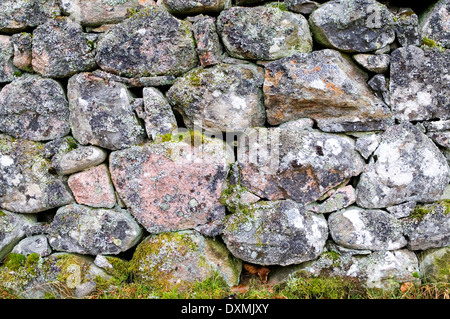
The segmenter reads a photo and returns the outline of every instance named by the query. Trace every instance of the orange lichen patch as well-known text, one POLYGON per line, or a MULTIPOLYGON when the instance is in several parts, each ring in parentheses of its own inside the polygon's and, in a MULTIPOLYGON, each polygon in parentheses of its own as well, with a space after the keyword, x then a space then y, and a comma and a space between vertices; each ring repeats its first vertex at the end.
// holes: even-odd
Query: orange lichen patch
POLYGON ((266 82, 271 83, 273 87, 274 86, 276 87, 280 81, 284 74, 284 72, 282 71, 278 71, 274 76, 270 76, 269 71, 266 71, 266 82))
POLYGON ((329 89, 333 90, 335 92, 339 95, 344 93, 344 91, 340 88, 335 86, 337 85, 333 84, 335 83, 330 82, 326 83, 326 88, 329 89))
POLYGON ((304 69, 302 70, 304 74, 309 74, 313 73, 318 72, 321 70, 321 66, 317 65, 319 66, 317 66, 310 70, 304 69))

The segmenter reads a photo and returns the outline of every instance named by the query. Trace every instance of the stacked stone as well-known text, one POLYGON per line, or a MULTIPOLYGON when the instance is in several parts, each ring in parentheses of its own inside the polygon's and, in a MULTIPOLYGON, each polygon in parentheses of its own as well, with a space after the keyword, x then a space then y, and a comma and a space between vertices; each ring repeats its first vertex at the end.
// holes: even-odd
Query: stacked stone
POLYGON ((0 258, 0 283, 25 297, 42 298, 46 293, 59 294, 50 283, 60 280, 79 298, 93 292, 96 276, 124 278, 117 264, 133 272, 133 279, 152 285, 181 285, 219 273, 230 286, 238 284, 243 262, 275 267, 268 280, 278 281, 299 270, 315 276, 323 275, 357 279, 367 287, 392 288, 403 282, 440 280, 437 261, 450 254, 450 61, 449 0, 437 0, 425 13, 385 5, 373 0, 287 1, 221 1, 149 0, 5 0, 0 3, 0 258), (14 255, 39 255, 33 280, 10 265, 14 255))

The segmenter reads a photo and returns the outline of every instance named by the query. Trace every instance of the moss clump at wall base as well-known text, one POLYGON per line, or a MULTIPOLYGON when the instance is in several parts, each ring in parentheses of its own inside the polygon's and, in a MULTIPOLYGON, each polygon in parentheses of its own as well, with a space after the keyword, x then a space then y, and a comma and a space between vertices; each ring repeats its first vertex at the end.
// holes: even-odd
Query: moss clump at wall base
POLYGON ((438 282, 445 282, 450 283, 450 251, 447 251, 442 257, 435 260, 435 264, 438 270, 438 272, 436 280, 438 282))
POLYGON ((281 293, 289 299, 347 299, 351 292, 361 288, 354 282, 337 277, 332 277, 328 278, 324 277, 310 277, 306 274, 299 272, 289 278, 286 282, 277 285, 273 288, 276 292, 281 293))

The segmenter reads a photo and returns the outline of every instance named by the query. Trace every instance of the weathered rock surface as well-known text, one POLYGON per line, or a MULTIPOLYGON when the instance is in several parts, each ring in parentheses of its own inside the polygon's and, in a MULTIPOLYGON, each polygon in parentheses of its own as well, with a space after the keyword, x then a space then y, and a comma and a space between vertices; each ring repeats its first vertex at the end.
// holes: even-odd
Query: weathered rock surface
POLYGON ((327 222, 322 215, 306 211, 302 206, 290 200, 283 201, 268 201, 253 203, 247 210, 241 211, 239 210, 227 217, 224 231, 222 236, 227 247, 234 256, 251 263, 263 265, 287 265, 300 263, 317 258, 322 253, 328 234, 327 222))
POLYGON ((116 190, 123 201, 140 224, 152 233, 190 229, 203 225, 222 221, 225 215, 225 211, 219 200, 228 169, 227 164, 231 163, 233 156, 231 149, 227 149, 223 141, 202 136, 197 132, 188 132, 184 134, 173 135, 171 140, 162 141, 129 148, 111 153, 110 158, 110 174, 116 190))
POLYGON ((13 212, 26 213, 35 213, 68 204, 73 201, 72 196, 62 177, 51 174, 51 161, 44 157, 43 144, 25 140, 17 140, 6 135, 0 135, 0 207, 13 212))
POLYGON ((415 215, 413 211, 412 215, 405 222, 405 234, 408 238, 408 244, 407 248, 411 250, 423 250, 442 247, 450 245, 450 201, 442 201, 415 207, 414 211, 419 212, 419 216, 415 215))
POLYGON ((46 77, 61 78, 68 77, 78 72, 89 71, 96 67, 95 59, 95 46, 85 35, 80 25, 69 21, 67 18, 58 18, 50 20, 46 23, 37 27, 33 32, 32 43, 32 64, 34 71, 46 77))
POLYGON ((98 26, 106 24, 113 24, 121 22, 127 17, 130 10, 139 10, 148 6, 155 5, 154 0, 61 0, 61 9, 64 14, 69 16, 71 20, 75 21, 83 26, 98 26))
POLYGON ((219 12, 231 6, 231 0, 195 0, 197 1, 189 0, 162 0, 162 4, 166 7, 169 12, 175 15, 179 14, 184 15, 188 14, 215 13, 219 12))
POLYGON ((390 112, 384 103, 374 95, 366 83, 367 75, 336 50, 325 49, 307 54, 297 54, 265 65, 265 76, 263 89, 264 93, 264 101, 267 112, 267 119, 269 124, 276 125, 294 119, 308 117, 314 119, 322 130, 335 132, 346 131, 372 130, 385 128, 390 119, 390 112))
POLYGON ((242 266, 242 262, 231 255, 223 244, 216 239, 204 237, 196 231, 188 230, 189 231, 168 232, 155 235, 151 235, 146 238, 139 244, 133 257, 130 262, 131 266, 134 270, 133 274, 138 282, 150 285, 169 287, 184 287, 188 284, 197 281, 202 281, 213 275, 214 272, 218 273, 227 283, 230 286, 236 285, 239 281, 239 277, 242 266))
POLYGON ((449 25, 450 5, 450 1, 446 0, 440 0, 435 3, 421 18, 421 24, 420 22, 421 32, 421 36, 425 38, 430 39, 434 41, 438 44, 446 48, 450 48, 450 30, 449 25))
POLYGON ((332 192, 330 196, 321 203, 313 203, 307 206, 307 209, 316 213, 328 213, 342 209, 347 207, 355 203, 356 199, 356 194, 355 190, 351 185, 347 185, 332 192))
POLYGON ((169 134, 177 129, 177 121, 170 105, 163 94, 158 89, 151 87, 147 87, 143 89, 143 106, 136 109, 138 116, 144 120, 147 136, 153 140, 159 135, 169 134))
POLYGON ((320 6, 320 3, 314 1, 306 0, 285 0, 284 3, 288 9, 294 12, 300 13, 303 14, 310 14, 320 6))
POLYGON ((372 134, 368 135, 364 135, 358 138, 355 145, 357 151, 366 159, 368 159, 372 153, 376 150, 380 142, 380 138, 378 134, 372 134))
POLYGON ((4 87, 0 93, 0 130, 14 137, 36 141, 40 141, 51 140, 66 135, 70 132, 69 119, 69 109, 67 100, 62 86, 57 81, 37 75, 24 75, 4 87))
POLYGON ((306 52, 311 52, 312 48, 312 40, 307 20, 302 15, 282 10, 276 7, 266 6, 260 6, 256 7, 235 7, 222 11, 217 20, 217 27, 224 45, 227 51, 232 57, 244 59, 269 60, 273 60, 288 56, 295 53, 306 52))
POLYGON ((177 19, 165 10, 157 7, 149 7, 140 11, 129 18, 118 24, 105 34, 99 42, 96 60, 98 64, 103 70, 116 74, 129 77, 136 77, 164 75, 171 75, 178 76, 197 66, 198 58, 196 52, 196 45, 188 23, 177 19))
POLYGON ((0 4, 0 32, 14 32, 21 31, 29 27, 35 27, 42 24, 60 14, 59 0, 3 0, 0 4))
POLYGON ((97 267, 89 257, 75 254, 63 253, 55 253, 43 258, 33 254, 27 257, 19 254, 15 254, 8 260, 0 270, 0 277, 3 287, 10 289, 23 299, 37 299, 54 298, 58 299, 71 298, 83 298, 93 291, 96 286, 96 280, 101 279, 107 280, 112 277, 107 275, 101 268, 97 267))
POLYGON ((367 83, 369 86, 374 92, 377 97, 382 99, 386 105, 391 106, 390 97, 389 79, 388 79, 382 74, 377 74, 371 78, 367 83))
POLYGON ((21 254, 27 256, 34 253, 42 257, 50 255, 52 251, 48 243, 47 237, 44 235, 37 235, 33 236, 27 237, 23 239, 16 245, 12 251, 12 253, 21 254))
POLYGON ((441 52, 435 49, 423 49, 413 46, 399 48, 391 53, 390 78, 391 104, 393 112, 398 119, 409 121, 426 120, 438 118, 444 120, 450 117, 450 92, 449 87, 450 71, 450 51, 441 52), (441 81, 435 81, 438 77, 441 81))
POLYGON ((296 272, 308 276, 340 277, 346 279, 357 279, 365 288, 380 288, 388 290, 398 288, 404 282, 420 283, 420 280, 414 275, 419 273, 419 267, 418 260, 414 252, 404 249, 399 250, 387 251, 376 251, 366 256, 354 255, 347 253, 330 254, 329 252, 323 253, 318 259, 294 266, 277 275, 273 274, 271 281, 283 281, 287 280, 289 275, 294 276, 296 272))
POLYGON ((113 186, 109 176, 109 174, 106 164, 101 164, 103 165, 96 166, 82 172, 71 175, 68 179, 68 184, 74 196, 77 203, 93 207, 113 208, 116 203, 115 195, 113 186))
POLYGON ((404 47, 411 45, 420 46, 422 42, 419 25, 419 21, 418 17, 412 10, 408 8, 404 8, 397 13, 395 17, 395 28, 397 39, 400 45, 404 47))
POLYGON ((400 221, 385 211, 379 210, 366 210, 353 206, 337 212, 330 215, 328 220, 329 230, 334 242, 344 247, 356 249, 383 250, 395 250, 406 246, 407 242, 402 233, 402 225, 400 221))
POLYGON ((217 64, 221 62, 223 53, 223 48, 218 35, 217 30, 216 23, 216 19, 212 17, 202 17, 197 19, 193 24, 193 29, 194 37, 196 41, 197 45, 197 51, 199 58, 201 66, 205 67, 217 64))
POLYGON ((247 131, 245 135, 239 140, 238 163, 240 167, 240 181, 241 185, 258 196, 271 200, 282 199, 291 199, 300 203, 305 204, 315 201, 331 189, 343 183, 348 179, 361 173, 364 166, 364 162, 360 155, 356 152, 354 142, 351 138, 310 130, 304 130, 300 131, 274 128, 255 128, 247 131))
POLYGON ((113 150, 124 148, 142 142, 144 135, 144 131, 139 123, 131 105, 132 98, 131 93, 124 84, 113 81, 109 82, 90 73, 80 73, 70 78, 68 85, 68 94, 70 114, 70 123, 72 131, 72 135, 83 145, 90 144, 113 150))
POLYGON ((23 32, 18 34, 14 34, 11 39, 13 43, 14 50, 13 65, 18 68, 25 71, 29 72, 33 72, 32 63, 32 34, 30 33, 23 32))
POLYGON ((131 248, 137 244, 143 235, 143 231, 141 227, 127 211, 122 209, 112 209, 92 208, 77 204, 73 204, 59 208, 47 231, 48 240, 50 245, 54 250, 74 253, 95 255, 100 254, 117 254, 131 248))
POLYGON ((410 201, 412 202, 408 202, 397 205, 386 207, 386 210, 395 217, 398 218, 402 218, 410 216, 411 213, 415 207, 417 203, 410 201))
POLYGON ((441 147, 445 148, 450 149, 450 131, 440 131, 438 132, 427 132, 427 136, 432 139, 435 144, 441 147))
POLYGON ((402 124, 389 127, 381 136, 381 142, 371 158, 369 164, 361 175, 357 188, 357 204, 362 207, 371 208, 380 208, 394 205, 409 201, 431 202, 439 199, 449 182, 450 174, 449 167, 443 155, 430 139, 417 128, 411 124, 402 124))
POLYGON ((366 54, 362 53, 360 54, 355 54, 353 57, 357 63, 361 65, 361 66, 369 71, 377 73, 384 73, 388 71, 389 67, 390 60, 390 56, 387 54, 366 54))
POLYGON ((14 73, 19 70, 13 65, 14 48, 12 40, 10 36, 0 35, 0 83, 11 82, 14 78, 14 73))
POLYGON ((394 16, 386 6, 374 0, 332 0, 322 5, 310 15, 309 20, 310 26, 315 40, 324 46, 346 52, 367 52, 374 51, 395 41, 394 16))
POLYGON ((450 246, 442 247, 443 248, 430 249, 420 252, 419 257, 419 263, 421 275, 425 282, 430 283, 446 282, 450 282, 449 270, 450 246))
POLYGON ((0 210, 0 261, 2 261, 6 255, 10 253, 13 249, 25 236, 26 232, 26 228, 36 223, 36 215, 28 215, 18 214, 4 210, 0 210))
POLYGON ((79 147, 57 155, 52 158, 52 166, 56 169, 59 174, 63 175, 67 175, 81 171, 97 165, 101 163, 105 160, 107 156, 107 152, 99 147, 91 146, 79 146, 79 147))
POLYGON ((166 94, 168 101, 183 117, 186 127, 193 130, 194 126, 225 131, 240 131, 246 128, 265 125, 265 117, 261 86, 263 79, 257 67, 252 64, 220 64, 206 69, 200 68, 194 69, 178 79, 166 94))

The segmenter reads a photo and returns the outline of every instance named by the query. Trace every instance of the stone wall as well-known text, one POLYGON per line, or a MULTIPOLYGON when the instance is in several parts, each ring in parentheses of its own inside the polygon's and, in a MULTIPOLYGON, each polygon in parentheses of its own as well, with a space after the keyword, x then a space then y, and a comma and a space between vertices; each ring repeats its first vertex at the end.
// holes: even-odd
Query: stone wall
POLYGON ((150 285, 181 285, 219 273, 230 286, 238 284, 243 264, 267 266, 270 281, 278 282, 299 269, 307 274, 358 279, 365 287, 393 288, 404 282, 448 281, 448 259, 450 252, 450 0, 440 0, 428 8, 406 8, 404 4, 386 4, 372 0, 335 0, 329 1, 287 0, 279 2, 214 0, 60 0, 5 0, 0 3, 0 263, 0 283, 27 298, 42 298, 49 293, 59 296, 56 282, 78 297, 87 296, 98 285, 98 277, 124 279, 131 273, 134 280, 150 285))

